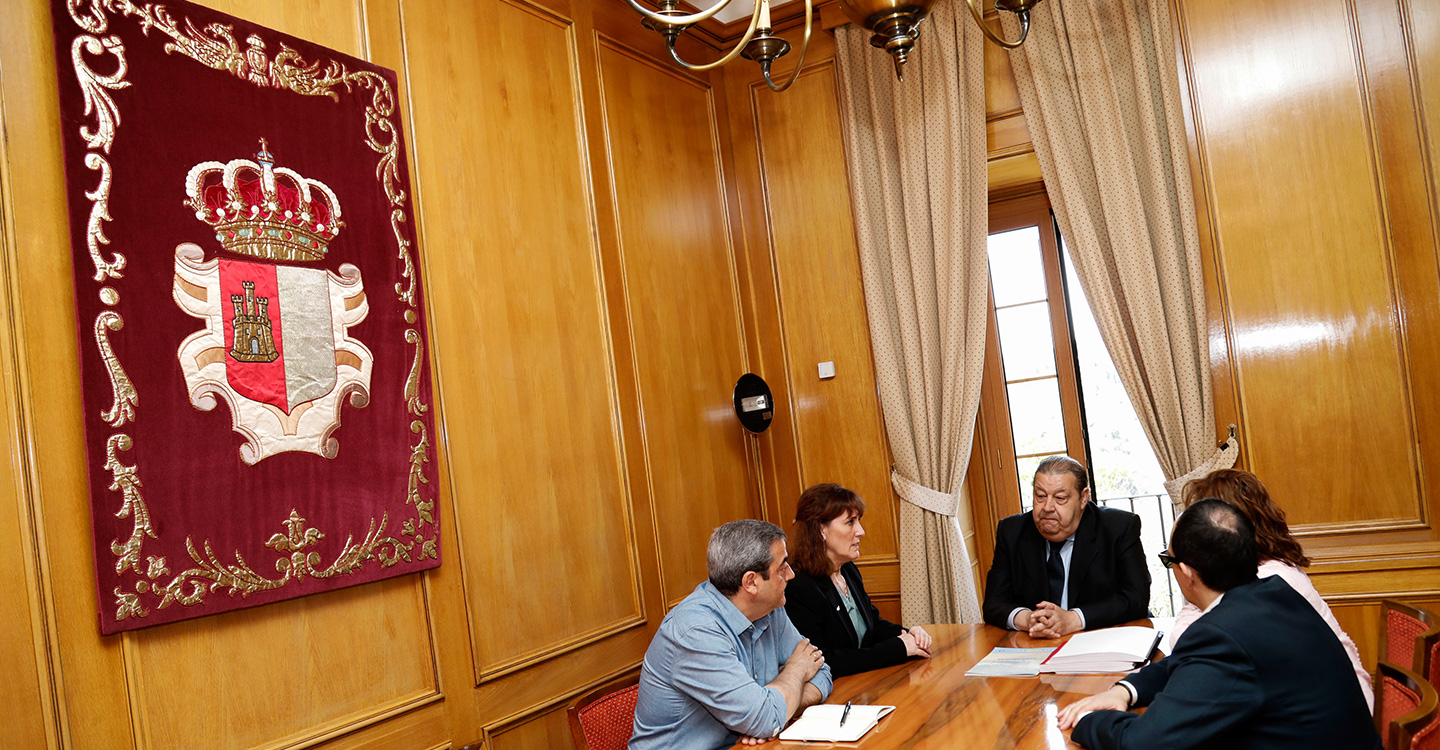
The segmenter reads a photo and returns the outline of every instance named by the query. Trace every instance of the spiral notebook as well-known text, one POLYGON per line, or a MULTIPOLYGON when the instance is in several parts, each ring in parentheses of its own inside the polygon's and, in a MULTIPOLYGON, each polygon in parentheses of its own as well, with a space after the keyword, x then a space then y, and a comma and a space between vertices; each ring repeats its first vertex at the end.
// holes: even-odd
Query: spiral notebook
POLYGON ((801 716, 779 735, 780 740, 831 742, 855 742, 878 724, 879 720, 894 710, 895 706, 869 705, 852 705, 843 727, 839 722, 845 709, 844 704, 822 704, 809 707, 801 716))

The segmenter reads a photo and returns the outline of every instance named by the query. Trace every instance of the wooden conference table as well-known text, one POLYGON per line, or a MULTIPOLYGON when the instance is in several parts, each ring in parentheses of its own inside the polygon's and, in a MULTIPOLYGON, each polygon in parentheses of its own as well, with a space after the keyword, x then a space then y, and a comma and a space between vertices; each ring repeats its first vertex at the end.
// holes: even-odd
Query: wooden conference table
MULTIPOLYGON (((1044 640, 986 625, 966 624, 925 626, 934 639, 931 659, 915 659, 896 666, 837 679, 829 703, 892 705, 898 707, 857 743, 769 742, 757 747, 779 749, 833 747, 872 750, 942 748, 964 750, 971 748, 1037 750, 1077 748, 1057 726, 1057 710, 1085 696, 1104 692, 1120 678, 1116 675, 1044 675, 1028 678, 991 678, 967 677, 963 674, 995 647, 1032 648, 1056 646, 1068 639, 1044 640)), ((1149 619, 1126 624, 1151 626, 1149 619)), ((754 747, 737 744, 735 748, 754 747)))

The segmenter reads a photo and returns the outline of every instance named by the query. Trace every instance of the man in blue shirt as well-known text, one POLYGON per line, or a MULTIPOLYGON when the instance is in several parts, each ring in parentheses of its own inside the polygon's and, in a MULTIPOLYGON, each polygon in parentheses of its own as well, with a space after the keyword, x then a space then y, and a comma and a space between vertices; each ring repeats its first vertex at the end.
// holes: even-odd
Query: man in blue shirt
POLYGON ((752 745, 774 738, 793 716, 828 697, 833 684, 822 654, 798 633, 784 612, 786 583, 793 577, 782 529, 770 523, 747 519, 724 524, 712 534, 706 554, 709 579, 666 615, 644 658, 630 750, 681 748, 725 748, 740 740, 752 745))

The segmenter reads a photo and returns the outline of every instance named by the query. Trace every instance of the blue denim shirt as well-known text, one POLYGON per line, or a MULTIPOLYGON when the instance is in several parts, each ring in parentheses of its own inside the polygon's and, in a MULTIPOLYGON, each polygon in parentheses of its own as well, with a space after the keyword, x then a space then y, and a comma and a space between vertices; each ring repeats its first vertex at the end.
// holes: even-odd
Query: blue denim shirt
MULTIPOLYGON (((776 736, 788 719, 785 699, 777 689, 764 687, 776 678, 802 638, 781 607, 752 623, 707 580, 666 615, 646 653, 642 667, 633 733, 628 750, 724 748, 734 744, 741 735, 765 738, 776 736)), ((824 699, 833 689, 829 665, 824 665, 811 681, 824 699)))

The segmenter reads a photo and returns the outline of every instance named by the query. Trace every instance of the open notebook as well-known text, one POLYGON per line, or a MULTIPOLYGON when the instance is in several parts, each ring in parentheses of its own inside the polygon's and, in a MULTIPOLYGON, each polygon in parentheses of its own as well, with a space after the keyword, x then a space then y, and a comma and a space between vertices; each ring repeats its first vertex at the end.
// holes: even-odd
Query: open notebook
POLYGON ((831 742, 855 742, 877 724, 881 718, 894 710, 895 706, 865 705, 851 705, 849 714, 843 726, 839 723, 845 708, 844 704, 821 704, 810 707, 778 737, 783 740, 793 740, 831 742))
POLYGON ((1076 674, 1097 674, 1129 672, 1147 661, 1163 636, 1161 631, 1151 628, 1130 626, 1110 628, 1076 634, 1040 665, 1041 673, 1076 674))

